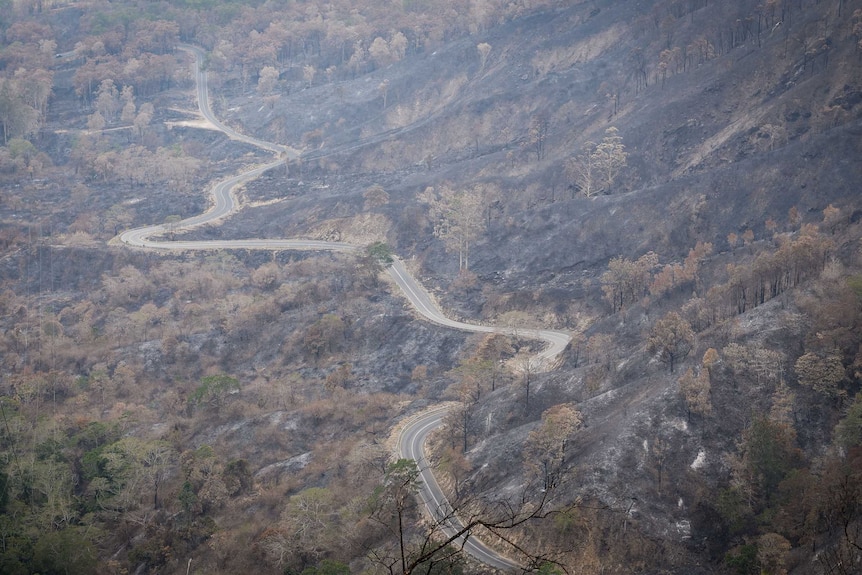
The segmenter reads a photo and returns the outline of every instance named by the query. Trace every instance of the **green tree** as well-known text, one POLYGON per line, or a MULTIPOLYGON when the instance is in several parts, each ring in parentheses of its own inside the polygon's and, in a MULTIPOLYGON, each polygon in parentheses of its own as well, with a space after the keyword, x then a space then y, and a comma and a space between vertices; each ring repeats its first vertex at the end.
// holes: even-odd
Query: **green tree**
POLYGON ((536 571, 536 575, 564 575, 564 571, 560 567, 560 566, 546 561, 542 563, 536 571))
POLYGON ((732 463, 734 485, 744 497, 749 509, 757 511, 771 502, 772 498, 779 492, 778 487, 790 472, 801 465, 801 453, 795 445, 795 434, 789 426, 774 421, 764 416, 756 416, 743 434, 739 458, 732 463))
POLYGON ((130 510, 138 507, 143 495, 148 489, 152 489, 152 509, 159 509, 159 490, 164 481, 171 475, 176 458, 176 453, 169 443, 161 440, 145 440, 134 437, 126 437, 107 447, 104 452, 106 477, 110 483, 110 492, 113 496, 112 501, 121 509, 130 510))
POLYGON ((756 544, 746 544, 735 549, 725 555, 725 563, 738 575, 759 575, 759 571, 757 557, 758 550, 756 544))
POLYGON ((14 159, 22 159, 26 165, 33 158, 38 154, 38 151, 30 141, 18 138, 13 138, 8 141, 7 146, 10 156, 14 159))
POLYGON ((159 509, 159 490, 164 482, 170 475, 177 457, 177 454, 173 447, 166 441, 159 441, 148 442, 145 449, 141 455, 140 461, 144 468, 144 474, 148 477, 153 490, 153 508, 159 509))
POLYGON ((244 459, 230 460, 222 471, 222 480, 229 496, 237 496, 251 491, 253 487, 253 475, 248 461, 244 459))
POLYGON ((368 255, 372 257, 384 266, 388 266, 392 264, 394 260, 394 254, 392 249, 388 244, 381 242, 375 242, 368 246, 367 251, 368 255))
POLYGON ((377 36, 372 42, 368 49, 368 53, 378 66, 382 67, 391 62, 392 58, 389 43, 384 38, 377 36))
POLYGON ((504 359, 511 356, 515 351, 509 338, 501 334, 490 334, 485 336, 476 353, 476 360, 480 362, 480 365, 487 369, 487 376, 489 379, 491 391, 495 391, 499 381, 504 377, 504 359))
POLYGON ((180 502, 183 512, 188 515, 193 515, 197 513, 199 509, 199 499, 190 481, 186 480, 182 485, 178 494, 178 501, 180 502))
POLYGON ((715 501, 716 509, 724 523, 732 534, 738 534, 747 531, 753 520, 753 514, 747 494, 738 486, 732 486, 720 490, 715 501))
MULTIPOLYGON (((224 468, 212 448, 206 444, 193 451, 186 451, 181 456, 182 472, 190 488, 191 494, 184 486, 180 493, 180 501, 184 508, 188 506, 188 511, 195 513, 205 513, 212 509, 220 507, 231 494, 230 490, 241 492, 242 484, 251 485, 250 471, 247 477, 243 472, 243 467, 231 461, 231 472, 224 468)), ((245 471, 248 472, 247 465, 245 471)))
POLYGON ((862 445, 862 393, 857 393, 854 400, 848 408, 845 415, 835 427, 834 436, 835 443, 845 449, 862 445))
POLYGON ((239 382, 236 378, 223 374, 207 376, 201 378, 199 386, 193 391, 188 400, 189 406, 193 409, 203 406, 208 407, 218 413, 225 404, 230 396, 240 391, 241 387, 239 382))
POLYGON ((769 412, 769 417, 776 422, 792 426, 793 422, 795 395, 786 383, 780 382, 776 387, 772 395, 772 405, 769 412))
POLYGON ((44 119, 47 111, 47 103, 52 94, 52 90, 54 75, 51 71, 41 68, 30 70, 24 68, 20 68, 15 71, 14 78, 20 92, 22 100, 37 112, 37 121, 44 119))
POLYGON ((135 102, 134 91, 133 87, 126 85, 121 90, 120 98, 122 103, 121 116, 121 121, 125 124, 131 124, 134 120, 137 110, 135 102))
POLYGON ((325 559, 314 566, 305 568, 300 575, 350 575, 350 569, 348 565, 331 559, 325 559))
POLYGON ((493 360, 484 358, 477 356, 472 356, 460 362, 459 366, 450 373, 471 388, 474 401, 479 401, 484 391, 489 385, 494 376, 494 372, 495 368, 493 360))
POLYGON ((134 130, 142 141, 144 136, 146 133, 154 114, 154 107, 151 103, 147 102, 140 106, 140 108, 133 122, 134 130))
POLYGON ((328 489, 320 487, 310 487, 290 497, 283 520, 286 531, 292 543, 292 555, 297 556, 303 556, 318 559, 337 538, 337 523, 332 521, 334 510, 334 498, 332 492, 328 489))
POLYGON ((32 573, 40 573, 46 575, 86 575, 96 572, 97 559, 95 546, 89 535, 86 527, 70 526, 58 531, 49 531, 42 534, 33 546, 32 573))
POLYGON ((97 95, 95 105, 98 112, 105 120, 108 124, 112 123, 119 106, 119 93, 112 79, 104 79, 101 83, 97 91, 97 95))
POLYGON ((9 476, 5 470, 5 463, 0 460, 0 513, 5 513, 7 505, 9 501, 9 476))

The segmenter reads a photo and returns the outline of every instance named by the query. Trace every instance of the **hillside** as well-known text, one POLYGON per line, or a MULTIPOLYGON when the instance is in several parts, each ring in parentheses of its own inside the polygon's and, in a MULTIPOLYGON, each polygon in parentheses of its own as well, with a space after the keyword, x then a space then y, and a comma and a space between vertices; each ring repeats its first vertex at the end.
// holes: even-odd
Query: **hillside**
MULTIPOLYGON (((862 4, 859 0, 484 2, 421 1, 371 6, 338 2, 16 3, 5 19, 0 63, 2 294, 1 573, 398 573, 398 540, 417 557, 428 528, 395 489, 391 431, 409 416, 447 399, 455 406, 431 445, 437 473, 459 511, 482 514, 506 505, 542 511, 491 543, 539 571, 598 573, 856 573, 862 559, 862 395, 862 160, 862 4), (165 222, 171 239, 311 238, 385 247, 401 257, 453 318, 492 325, 568 330, 574 341, 556 370, 536 373, 529 362, 536 341, 459 333, 421 321, 386 278, 373 251, 361 255, 246 251, 168 253, 129 249, 114 238, 123 229, 165 222), (198 112, 192 62, 180 42, 203 47, 213 110, 230 127, 300 153, 238 191, 243 209, 219 224, 187 230, 171 223, 206 211, 212 183, 273 157, 207 127, 198 112)), ((468 557, 446 552, 416 567, 430 573, 488 571, 468 557)))

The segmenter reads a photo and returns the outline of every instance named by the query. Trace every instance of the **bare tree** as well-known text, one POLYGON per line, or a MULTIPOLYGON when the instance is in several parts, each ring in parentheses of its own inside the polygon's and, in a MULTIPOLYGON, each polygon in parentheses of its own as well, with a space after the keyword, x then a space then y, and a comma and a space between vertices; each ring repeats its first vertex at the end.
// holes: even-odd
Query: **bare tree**
POLYGON ((538 161, 541 161, 545 155, 545 146, 550 126, 547 116, 543 113, 538 113, 531 118, 531 122, 528 134, 529 143, 534 147, 538 161))
POLYGON ((420 570, 426 574, 433 569, 459 562, 465 546, 474 534, 481 533, 492 536, 519 558, 528 571, 550 561, 548 557, 528 551, 513 534, 532 522, 541 520, 560 512, 550 508, 551 490, 543 491, 531 485, 513 499, 489 501, 484 499, 462 498, 453 505, 445 502, 431 512, 422 529, 415 529, 418 508, 416 495, 421 485, 420 470, 413 459, 401 459, 389 465, 382 484, 370 501, 371 519, 380 529, 379 536, 393 543, 379 545, 368 549, 368 558, 392 575, 410 575, 420 570))
POLYGON ((306 87, 311 87, 315 76, 317 71, 315 67, 309 64, 304 66, 302 71, 303 75, 303 78, 306 83, 306 87))
POLYGON ((134 128, 139 137, 142 139, 148 128, 154 114, 154 106, 148 102, 142 105, 139 110, 138 113, 133 122, 134 128))
POLYGON ((601 192, 609 192, 621 170, 627 165, 627 159, 628 155, 617 128, 611 126, 605 132, 605 136, 599 144, 589 141, 584 144, 580 154, 567 162, 565 169, 566 175, 573 185, 583 193, 585 197, 591 198, 601 192))
POLYGON ((658 256, 653 252, 648 252, 636 260, 635 262, 621 256, 614 258, 609 262, 607 271, 603 273, 600 279, 605 298, 612 306, 612 312, 622 310, 627 303, 635 303, 641 299, 650 284, 652 270, 658 266, 658 256))
POLYGON ((428 205, 434 222, 434 234, 443 240, 450 251, 457 251, 459 255, 459 270, 465 271, 469 269, 469 257, 471 244, 476 240, 485 227, 484 208, 485 200, 482 188, 476 187, 461 191, 455 191, 447 186, 443 186, 437 189, 427 188, 419 198, 428 205))
POLYGON ((387 101, 389 89, 389 79, 384 79, 378 86, 378 90, 381 96, 383 109, 385 109, 387 105, 387 101))
POLYGON ((123 104, 121 112, 121 121, 126 124, 131 124, 134 120, 137 110, 134 95, 134 89, 130 86, 123 86, 120 97, 123 104))
POLYGON ((597 169, 593 152, 595 146, 595 142, 586 142, 584 145, 580 154, 574 158, 569 159, 566 164, 566 175, 572 183, 573 187, 577 189, 588 198, 592 198, 599 191, 596 183, 597 173, 597 169))
POLYGON ((609 191, 613 185, 621 169, 626 166, 628 153, 625 150, 625 146, 617 128, 612 126, 606 129, 604 138, 598 145, 593 153, 595 157, 595 164, 599 172, 602 189, 609 191))
POLYGON ((459 404, 447 414, 444 424, 452 440, 452 445, 454 449, 456 441, 460 443, 462 452, 467 453, 469 445, 468 440, 473 426, 472 417, 478 399, 477 390, 473 381, 466 377, 453 386, 459 404))
POLYGON ((119 105, 118 97, 119 93, 112 79, 104 79, 101 83, 97 92, 96 107, 98 111, 105 119, 107 123, 111 123, 119 105))
POLYGON ((532 381, 531 380, 534 369, 533 360, 533 355, 527 350, 525 350, 516 356, 517 365, 522 377, 522 384, 524 388, 524 405, 525 413, 529 411, 531 385, 532 381))
POLYGON ((477 45, 477 50, 479 54, 480 60, 480 69, 484 69, 487 61, 487 58, 492 48, 490 44, 484 42, 477 45))

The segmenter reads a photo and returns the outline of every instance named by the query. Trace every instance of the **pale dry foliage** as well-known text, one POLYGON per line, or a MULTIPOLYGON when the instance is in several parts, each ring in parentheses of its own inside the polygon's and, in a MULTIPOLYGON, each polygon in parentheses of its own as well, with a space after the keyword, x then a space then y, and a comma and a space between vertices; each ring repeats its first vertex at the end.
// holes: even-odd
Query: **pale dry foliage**
POLYGON ((391 227, 391 223, 387 217, 378 213, 364 213, 352 217, 322 222, 308 232, 312 237, 322 239, 332 239, 358 245, 366 245, 376 242, 385 242, 387 230, 391 227))
POLYGON ((537 52, 533 57, 531 61, 533 68, 543 75, 553 71, 561 71, 566 70, 577 64, 589 61, 599 56, 607 50, 617 45, 622 35, 627 32, 628 27, 621 24, 610 27, 602 33, 591 35, 580 42, 548 50, 537 52))
POLYGON ((566 459, 566 449, 577 430, 583 425, 583 415, 571 404, 559 404, 543 412, 540 426, 529 433, 524 449, 525 465, 532 475, 541 481, 544 489, 549 489, 557 485, 566 469, 568 463, 566 459))
POLYGON ((712 412, 712 405, 710 399, 711 386, 709 373, 705 368, 696 374, 690 367, 679 380, 680 391, 688 409, 689 414, 694 413, 701 416, 709 416, 712 412))

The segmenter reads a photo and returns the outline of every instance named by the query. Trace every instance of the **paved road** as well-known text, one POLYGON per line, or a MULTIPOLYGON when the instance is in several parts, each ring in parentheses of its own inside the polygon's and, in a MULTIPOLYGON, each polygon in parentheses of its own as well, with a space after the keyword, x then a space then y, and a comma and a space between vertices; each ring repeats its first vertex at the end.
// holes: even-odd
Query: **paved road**
MULTIPOLYGON (((441 426, 448 409, 444 407, 428 412, 410 422, 402 431, 398 439, 400 457, 416 460, 422 483, 419 496, 435 524, 440 524, 446 537, 451 537, 464 529, 463 525, 457 516, 452 514, 452 508, 428 465, 424 452, 424 444, 429 434, 435 429, 441 426)), ((462 546, 464 550, 477 560, 495 569, 508 571, 521 569, 520 565, 491 549, 474 537, 462 537, 455 541, 462 546)))
MULTIPOLYGON (((224 124, 214 115, 209 103, 207 74, 203 67, 204 55, 202 50, 194 46, 182 45, 180 49, 193 54, 196 60, 196 78, 199 109, 206 120, 233 139, 253 145, 276 155, 276 159, 214 184, 211 190, 213 205, 207 212, 170 225, 174 231, 185 230, 222 219, 239 209, 233 190, 289 159, 299 158, 299 153, 291 148, 244 135, 224 124)), ((521 329, 470 324, 447 318, 422 286, 407 270, 402 261, 396 258, 388 271, 408 300, 423 317, 430 321, 450 328, 472 332, 497 333, 539 340, 548 344, 534 357, 531 370, 553 369, 570 340, 568 333, 553 330, 521 329)), ((126 245, 142 248, 164 250, 208 250, 229 249, 298 250, 350 252, 360 251, 363 247, 344 243, 299 239, 262 239, 183 241, 169 241, 159 238, 169 232, 167 225, 161 224, 126 231, 118 237, 126 245)), ((421 468, 423 486, 419 495, 431 516, 437 518, 451 508, 424 458, 424 442, 430 432, 441 425, 447 409, 439 408, 410 423, 403 431, 399 441, 399 452, 402 457, 415 459, 421 468)), ((487 547, 473 537, 468 537, 463 548, 478 560, 496 569, 511 570, 519 568, 517 564, 487 547)), ((449 517, 444 527, 447 533, 454 533, 462 527, 457 517, 449 517)))
POLYGON ((490 326, 474 324, 453 320, 445 316, 427 292, 415 278, 408 272, 401 260, 396 258, 388 270, 391 276, 420 314, 430 321, 450 328, 477 333, 497 333, 542 341, 546 343, 546 347, 533 358, 531 368, 535 371, 552 369, 571 340, 571 336, 567 333, 560 331, 490 326))
POLYGON ((179 49, 193 54, 196 60, 195 70, 198 101, 200 112, 208 122, 233 139, 244 142, 277 154, 286 154, 289 159, 295 159, 300 154, 291 148, 245 135, 222 123, 213 113, 209 102, 207 73, 204 67, 205 52, 198 47, 190 45, 180 44, 179 49))
MULTIPOLYGON (((199 47, 181 44, 180 49, 193 54, 196 61, 195 72, 199 110, 204 119, 233 139, 247 143, 274 153, 279 158, 214 184, 210 192, 214 204, 204 213, 170 225, 174 231, 187 230, 198 226, 215 222, 238 210, 239 206, 233 191, 241 185, 258 177, 267 171, 281 164, 285 158, 292 159, 298 157, 299 153, 288 147, 275 144, 241 134, 223 123, 214 115, 209 103, 207 72, 203 69, 204 53, 199 47)), ((167 250, 257 249, 266 250, 320 250, 346 252, 356 251, 360 248, 346 243, 295 239, 262 239, 191 241, 168 241, 149 238, 163 236, 169 231, 167 225, 159 224, 127 231, 120 235, 120 240, 130 246, 167 250)))

